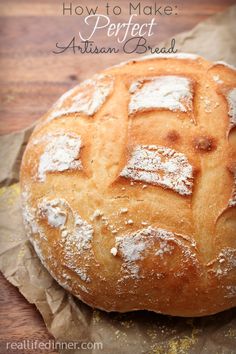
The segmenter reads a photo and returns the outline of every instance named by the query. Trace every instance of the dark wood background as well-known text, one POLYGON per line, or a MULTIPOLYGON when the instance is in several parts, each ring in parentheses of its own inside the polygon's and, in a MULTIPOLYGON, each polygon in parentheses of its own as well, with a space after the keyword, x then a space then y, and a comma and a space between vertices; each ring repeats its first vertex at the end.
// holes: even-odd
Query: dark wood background
MULTIPOLYGON (((56 55, 52 53, 56 42, 67 42, 81 30, 82 20, 80 16, 62 16, 62 2, 86 6, 104 6, 105 0, 80 0, 76 1, 68 0, 1 0, 0 7, 0 134, 6 134, 26 127, 42 115, 63 92, 97 71, 131 57, 126 54, 107 54, 98 56, 89 54, 77 55, 67 53, 56 55)), ((6 351, 5 346, 6 341, 29 339, 47 340, 52 338, 48 332, 39 313, 34 306, 28 303, 18 291, 1 276, 0 281, 0 344, 0 354, 11 353, 6 351)), ((151 44, 156 45, 161 41, 171 37, 180 32, 189 30, 197 24, 211 15, 224 10, 229 6, 235 3, 235 0, 177 0, 167 2, 157 1, 158 6, 165 4, 177 6, 178 15, 167 17, 157 17, 158 27, 156 36, 151 40, 151 44)), ((98 34, 95 40, 99 46, 113 46, 113 40, 98 34)), ((119 5, 123 9, 127 8, 127 0, 109 0, 110 5, 119 5)), ((112 22, 118 22, 127 21, 128 17, 124 9, 124 14, 118 17, 110 16, 112 22)), ((156 1, 147 0, 141 1, 142 5, 154 5, 156 1)), ((147 22, 150 18, 141 14, 138 22, 147 22)), ((39 351, 27 351, 27 353, 35 354, 39 351)), ((139 2, 134 0, 133 4, 139 2)))

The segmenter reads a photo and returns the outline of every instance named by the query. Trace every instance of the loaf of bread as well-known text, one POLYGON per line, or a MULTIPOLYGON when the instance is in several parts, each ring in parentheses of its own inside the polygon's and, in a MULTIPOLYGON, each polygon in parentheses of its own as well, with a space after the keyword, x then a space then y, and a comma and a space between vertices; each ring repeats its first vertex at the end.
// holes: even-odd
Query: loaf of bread
POLYGON ((200 316, 216 313, 236 305, 236 133, 236 70, 223 62, 213 63, 194 55, 180 54, 171 56, 153 56, 127 62, 110 68, 86 81, 64 94, 42 118, 36 127, 25 150, 21 168, 22 210, 27 234, 43 264, 59 284, 90 306, 108 311, 124 312, 144 309, 170 315, 187 316, 200 316))

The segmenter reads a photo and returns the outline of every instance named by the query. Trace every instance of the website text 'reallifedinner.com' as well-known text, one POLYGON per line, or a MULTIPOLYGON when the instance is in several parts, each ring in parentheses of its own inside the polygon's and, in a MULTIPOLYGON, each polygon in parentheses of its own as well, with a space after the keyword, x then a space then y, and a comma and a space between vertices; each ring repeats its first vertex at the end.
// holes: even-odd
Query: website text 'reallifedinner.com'
MULTIPOLYGON (((28 351, 37 350, 42 352, 56 350, 54 351, 69 350, 85 350, 83 351, 90 350, 102 350, 103 348, 103 343, 101 342, 94 342, 90 341, 86 342, 80 341, 54 341, 56 340, 41 341, 37 339, 33 340, 11 341, 5 342, 5 351, 17 351, 21 350, 28 351)), ((2 344, 1 347, 3 348, 2 344)))

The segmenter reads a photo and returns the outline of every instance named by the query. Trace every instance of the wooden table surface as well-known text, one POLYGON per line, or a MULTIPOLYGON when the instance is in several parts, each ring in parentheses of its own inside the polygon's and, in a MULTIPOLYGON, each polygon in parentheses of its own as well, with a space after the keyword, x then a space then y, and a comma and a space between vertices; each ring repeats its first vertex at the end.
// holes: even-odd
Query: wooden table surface
MULTIPOLYGON (((61 16, 63 1, 49 0, 1 0, 0 5, 0 97, 0 134, 10 133, 26 127, 42 115, 60 95, 68 89, 97 71, 116 63, 129 58, 128 54, 107 54, 98 56, 89 54, 77 55, 67 53, 56 55, 51 52, 55 49, 55 43, 59 41, 67 41, 79 32, 82 19, 78 16, 61 16)), ((40 315, 34 306, 28 303, 18 291, 1 276, 0 280, 1 292, 0 324, 1 322, 0 337, 1 343, 0 354, 10 353, 4 349, 6 341, 13 340, 34 339, 47 340, 52 338, 47 331, 40 315)), ((201 21, 235 3, 235 0, 201 0, 195 1, 178 0, 167 2, 178 6, 178 15, 165 18, 158 18, 158 28, 157 35, 152 40, 153 45, 180 32, 189 30, 201 21)), ((95 6, 103 4, 108 1, 83 0, 63 2, 86 6, 95 6)), ((98 45, 112 45, 112 39, 109 40, 105 37, 97 36, 98 45)), ((111 0, 111 4, 120 6, 124 9, 129 1, 123 0, 111 0)), ((111 20, 117 22, 127 20, 128 15, 122 15, 118 19, 111 16, 111 20)), ((155 4, 153 0, 144 0, 141 5, 155 4)), ((145 16, 140 15, 140 22, 148 20, 145 16)), ((33 350, 26 353, 39 353, 33 350)), ((157 1, 159 6, 165 2, 157 1)), ((14 351, 14 353, 23 353, 23 351, 14 351)))

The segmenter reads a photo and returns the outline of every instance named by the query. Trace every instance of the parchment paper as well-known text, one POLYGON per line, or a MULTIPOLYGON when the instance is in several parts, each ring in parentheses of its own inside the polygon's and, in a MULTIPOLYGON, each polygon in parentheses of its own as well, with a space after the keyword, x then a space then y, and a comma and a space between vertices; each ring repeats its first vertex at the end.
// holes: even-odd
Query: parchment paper
MULTIPOLYGON (((114 313, 109 314, 89 307, 73 297, 56 283, 41 264, 25 235, 22 223, 20 208, 18 178, 19 166, 24 147, 33 128, 29 128, 23 131, 0 138, 0 155, 1 159, 0 178, 1 187, 0 194, 0 223, 1 227, 0 250, 0 267, 4 275, 24 296, 30 303, 34 303, 42 315, 48 329, 58 341, 82 341, 103 342, 103 349, 59 351, 63 353, 77 354, 83 352, 91 354, 99 353, 108 354, 114 353, 121 354, 129 353, 176 354, 188 353, 227 354, 236 353, 236 308, 213 316, 201 318, 190 318, 186 319, 161 315, 143 311, 122 314, 114 313)), ((236 6, 228 9, 225 13, 217 15, 198 25, 192 31, 176 35, 177 48, 181 51, 200 54, 211 60, 224 60, 231 64, 236 65, 236 6)))

